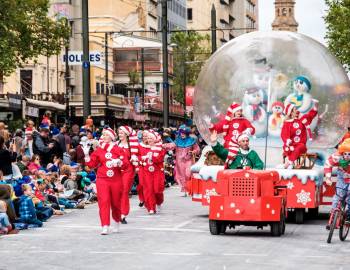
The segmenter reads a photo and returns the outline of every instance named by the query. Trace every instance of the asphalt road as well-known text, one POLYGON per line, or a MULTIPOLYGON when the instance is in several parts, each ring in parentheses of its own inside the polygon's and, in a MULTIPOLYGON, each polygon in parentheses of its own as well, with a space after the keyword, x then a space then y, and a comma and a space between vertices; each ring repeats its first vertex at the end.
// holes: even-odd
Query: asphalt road
POLYGON ((166 190, 166 201, 161 213, 153 216, 148 215, 144 208, 139 208, 136 196, 132 197, 132 212, 128 218, 129 224, 121 226, 121 233, 104 236, 100 236, 100 230, 97 205, 89 205, 85 210, 74 210, 65 215, 51 218, 42 228, 22 231, 17 235, 4 236, 0 238, 0 270, 15 269, 39 270, 44 269, 126 269, 191 269, 195 270, 264 269, 318 269, 350 269, 350 240, 341 243, 335 232, 332 244, 326 244, 327 231, 325 230, 326 214, 318 220, 307 220, 304 225, 287 224, 285 236, 275 238, 270 236, 270 231, 267 227, 262 231, 252 227, 239 227, 234 230, 228 230, 227 235, 213 236, 209 233, 208 224, 208 209, 203 207, 198 203, 192 202, 190 198, 181 197, 177 186, 166 190))

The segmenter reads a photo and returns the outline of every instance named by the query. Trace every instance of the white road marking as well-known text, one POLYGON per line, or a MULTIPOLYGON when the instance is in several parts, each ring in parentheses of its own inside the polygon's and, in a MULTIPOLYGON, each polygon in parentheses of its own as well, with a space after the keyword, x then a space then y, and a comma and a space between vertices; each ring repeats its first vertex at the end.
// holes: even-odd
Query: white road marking
POLYGON ((179 224, 173 227, 174 229, 178 229, 184 227, 189 224, 193 222, 195 220, 193 219, 186 221, 179 224))
POLYGON ((91 251, 88 253, 93 254, 136 254, 136 252, 119 251, 91 251))
POLYGON ((224 253, 223 256, 245 256, 260 257, 266 257, 269 255, 267 254, 261 254, 245 253, 224 253))
POLYGON ((199 256, 202 254, 200 253, 171 253, 159 252, 155 252, 151 254, 154 255, 158 255, 173 256, 199 256))
POLYGON ((58 251, 50 250, 52 251, 48 250, 37 250, 33 251, 28 251, 28 253, 47 253, 62 254, 69 254, 73 252, 69 250, 65 251, 58 251))

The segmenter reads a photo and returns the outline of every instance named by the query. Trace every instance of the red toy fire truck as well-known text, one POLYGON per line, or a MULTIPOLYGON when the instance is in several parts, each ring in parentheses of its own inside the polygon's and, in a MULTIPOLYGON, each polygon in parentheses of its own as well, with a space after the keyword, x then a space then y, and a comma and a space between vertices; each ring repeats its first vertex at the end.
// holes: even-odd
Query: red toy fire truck
POLYGON ((272 236, 281 236, 285 230, 285 221, 287 210, 286 205, 287 193, 286 186, 280 185, 280 179, 279 174, 275 171, 237 170, 223 170, 218 172, 217 179, 217 195, 210 196, 209 217, 209 226, 211 234, 216 235, 225 233, 227 227, 233 228, 237 225, 244 225, 261 227, 270 225, 272 236))

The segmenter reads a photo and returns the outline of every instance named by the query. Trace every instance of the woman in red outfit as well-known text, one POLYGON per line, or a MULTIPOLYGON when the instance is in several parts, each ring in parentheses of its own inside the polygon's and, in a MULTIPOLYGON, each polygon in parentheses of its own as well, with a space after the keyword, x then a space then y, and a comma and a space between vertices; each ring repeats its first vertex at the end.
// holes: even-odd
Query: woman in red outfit
POLYGON ((116 136, 115 132, 109 128, 105 128, 102 133, 102 144, 89 156, 90 147, 86 144, 83 148, 85 156, 85 164, 91 168, 97 168, 97 172, 96 185, 100 219, 102 227, 101 235, 107 235, 110 231, 110 213, 112 209, 112 216, 114 223, 114 227, 112 232, 118 232, 121 219, 121 208, 122 186, 122 180, 121 169, 124 169, 122 160, 126 159, 118 146, 113 141, 115 140, 116 136))
POLYGON ((298 159, 301 155, 307 152, 306 144, 308 137, 308 132, 310 124, 317 114, 317 108, 315 107, 306 114, 300 117, 300 114, 296 107, 292 104, 288 104, 284 110, 285 117, 286 117, 282 127, 281 134, 281 138, 284 144, 283 147, 284 156, 286 157, 284 168, 292 169, 293 167, 294 161, 298 159))
POLYGON ((145 206, 150 214, 154 214, 156 211, 156 205, 160 206, 163 202, 164 178, 164 172, 160 170, 162 170, 164 162, 164 158, 165 152, 161 146, 157 145, 157 141, 158 137, 156 132, 151 130, 147 132, 147 140, 148 144, 147 147, 141 147, 139 154, 140 165, 142 166, 142 182, 144 198, 145 202, 145 206), (160 175, 163 174, 163 177, 160 175))
POLYGON ((121 224, 127 224, 126 218, 130 210, 129 193, 132 187, 134 180, 135 173, 135 169, 138 165, 138 160, 137 156, 138 152, 138 139, 135 131, 131 127, 127 126, 120 126, 118 130, 118 134, 119 140, 117 144, 120 149, 125 157, 124 161, 124 169, 121 171, 122 175, 122 179, 123 191, 121 201, 121 224))
POLYGON ((144 206, 144 202, 145 202, 143 190, 144 173, 143 160, 141 160, 141 157, 144 155, 140 153, 147 153, 150 147, 149 148, 148 141, 148 130, 147 132, 146 130, 142 132, 142 141, 143 142, 139 143, 138 150, 138 158, 139 162, 138 173, 139 182, 137 186, 137 191, 139 199, 139 206, 142 207, 144 206))

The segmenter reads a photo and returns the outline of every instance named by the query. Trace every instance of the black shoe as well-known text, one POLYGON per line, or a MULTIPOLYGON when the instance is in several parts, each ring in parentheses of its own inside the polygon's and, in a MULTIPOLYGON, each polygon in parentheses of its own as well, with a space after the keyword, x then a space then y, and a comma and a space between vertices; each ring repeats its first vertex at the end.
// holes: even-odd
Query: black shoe
POLYGON ((127 224, 126 218, 124 218, 121 220, 121 224, 127 224))
POLYGON ((140 202, 139 205, 139 207, 143 207, 144 206, 144 202, 140 202))

